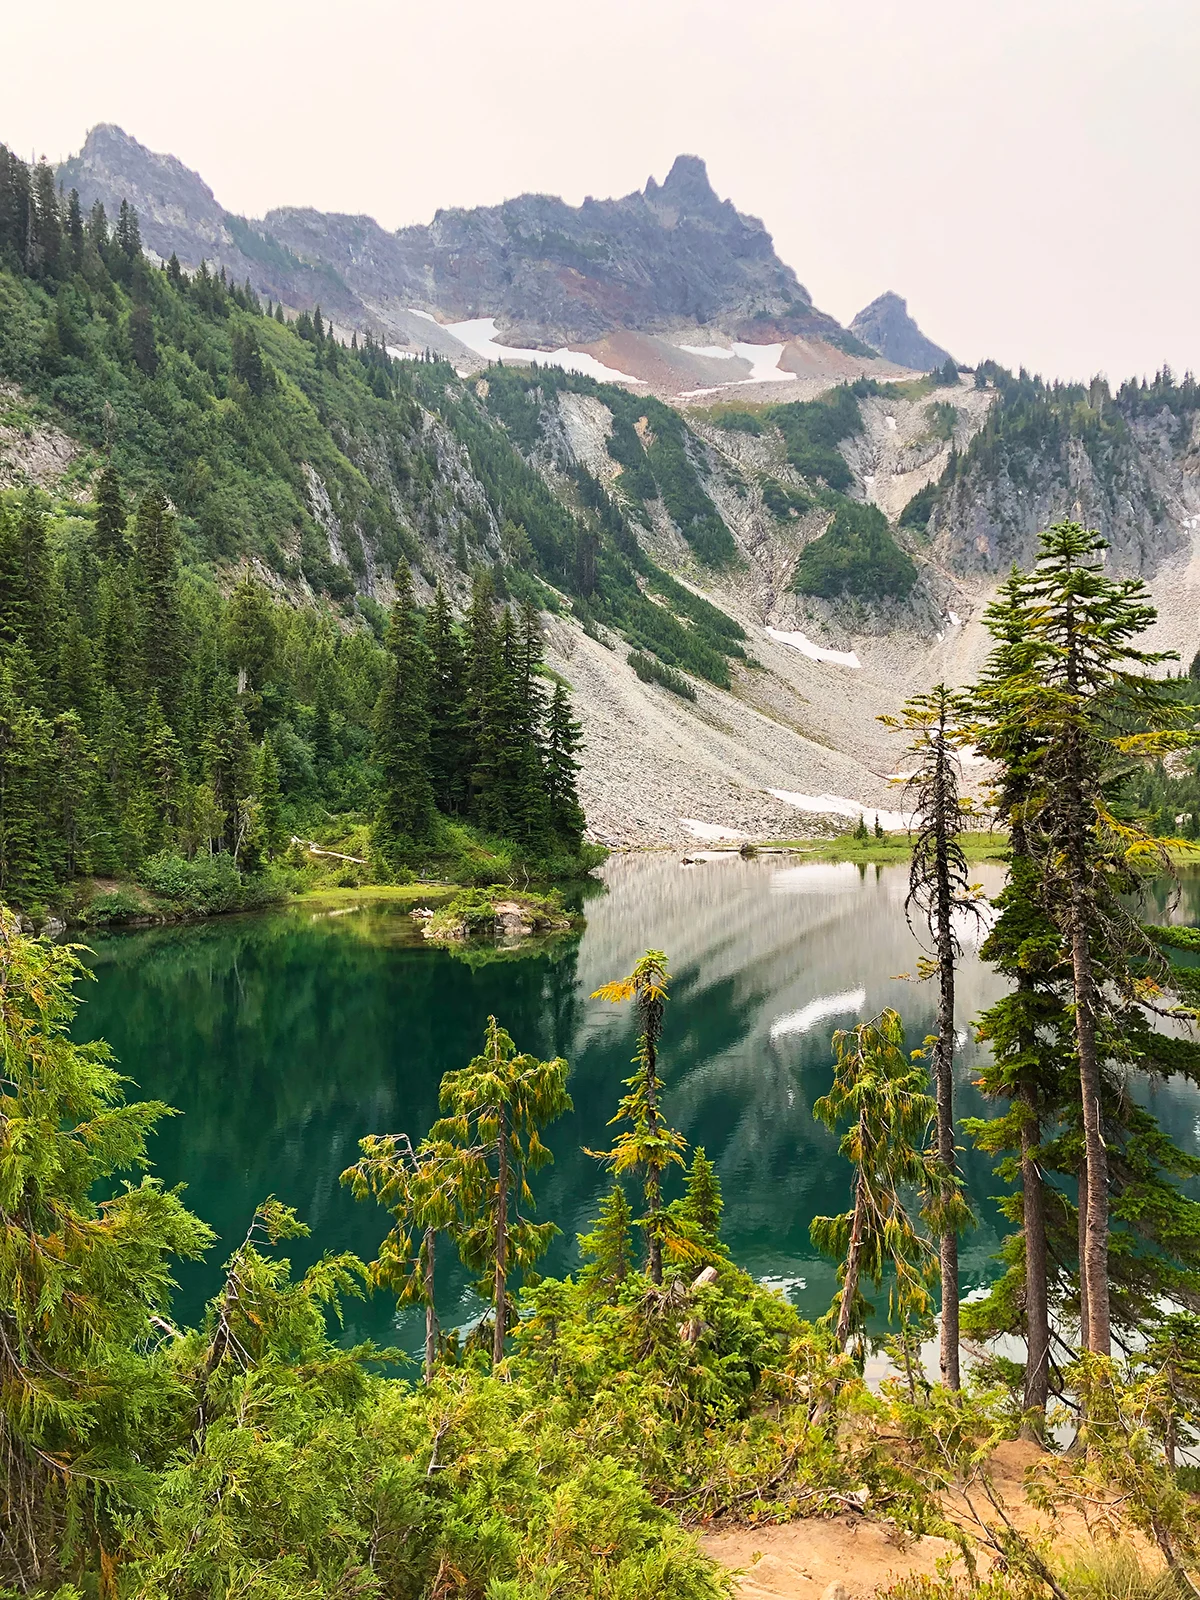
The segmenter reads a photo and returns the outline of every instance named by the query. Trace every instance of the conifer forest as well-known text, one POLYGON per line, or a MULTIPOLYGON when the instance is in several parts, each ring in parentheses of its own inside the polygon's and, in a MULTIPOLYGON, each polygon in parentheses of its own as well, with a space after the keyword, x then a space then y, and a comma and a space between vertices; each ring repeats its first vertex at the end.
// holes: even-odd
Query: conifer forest
MULTIPOLYGON (((316 1223, 272 1193, 225 1239, 152 1164, 154 1135, 174 1108, 141 1096, 109 1045, 79 1030, 91 973, 82 944, 47 917, 99 934, 148 905, 191 918, 279 905, 313 883, 312 842, 332 839, 352 885, 527 889, 584 880, 606 853, 589 840, 578 780, 589 759, 568 684, 546 664, 546 625, 560 614, 630 646, 629 666, 676 710, 747 662, 746 631, 652 557, 632 499, 666 505, 694 561, 720 571, 738 561, 682 416, 659 401, 612 402, 621 494, 582 467, 554 493, 517 447, 531 422, 528 375, 497 366, 480 401, 443 359, 397 360, 374 337, 338 339, 319 308, 288 313, 219 273, 149 259, 133 206, 110 218, 0 146, 0 381, 82 446, 60 491, 10 486, 0 503, 0 1595, 87 1600, 719 1600, 738 1591, 699 1536, 810 1520, 884 1524, 897 1550, 944 1539, 945 1561, 886 1590, 898 1600, 1111 1600, 1200 1593, 1200 1162, 1155 1117, 1154 1091, 1172 1080, 1200 1085, 1200 930, 1158 916, 1150 888, 1173 883, 1189 850, 1200 716, 1196 679, 1147 640, 1156 615, 1141 579, 1112 575, 1101 536, 1074 517, 1049 521, 987 608, 988 659, 974 681, 898 696, 886 723, 904 742, 908 924, 914 973, 936 1010, 928 1037, 905 1028, 905 1000, 826 1032, 828 1072, 811 1114, 836 1142, 840 1176, 809 1234, 837 1281, 825 1312, 810 1318, 733 1258, 717 1161, 684 1134, 678 1066, 690 1031, 689 986, 653 946, 587 998, 599 1018, 626 1018, 637 1040, 627 1077, 608 1086, 602 1148, 585 1150, 606 1191, 562 1276, 545 1259, 564 1229, 538 1187, 574 1105, 571 1061, 539 1058, 510 1018, 490 1016, 476 1052, 441 1077, 436 1119, 371 1132, 339 1181, 378 1226, 373 1257, 331 1248, 302 1270, 288 1258, 316 1223), (1014 1440, 1050 1464, 1028 1496, 1052 1527, 1103 1523, 1137 1570, 1124 1589, 1013 1513, 991 1475, 995 1449, 1014 1440), (968 1145, 991 1160, 1007 1233, 985 1288, 965 1294, 959 1249, 976 1224, 961 1168, 968 1145), (969 1023, 986 1051, 983 1118, 956 1107, 966 930, 1005 991, 969 1023), (369 1295, 420 1321, 421 1353, 350 1340, 345 1309, 369 1295), (221 1263, 219 1287, 192 1326, 177 1313, 177 1273, 200 1259, 221 1263), (1002 838, 1005 887, 988 902, 973 879, 969 837, 985 826, 1002 838), (438 1292, 437 1265, 452 1259, 468 1277, 480 1312, 467 1327, 438 1292), (453 554, 452 582, 429 564, 433 540, 453 554)), ((917 574, 878 510, 842 496, 856 395, 847 383, 830 400, 766 408, 833 515, 784 586, 823 601, 861 568, 880 604, 902 600, 917 574)), ((592 400, 598 385, 547 370, 540 381, 592 400)), ((778 488, 781 517, 808 507, 805 490, 778 488)))

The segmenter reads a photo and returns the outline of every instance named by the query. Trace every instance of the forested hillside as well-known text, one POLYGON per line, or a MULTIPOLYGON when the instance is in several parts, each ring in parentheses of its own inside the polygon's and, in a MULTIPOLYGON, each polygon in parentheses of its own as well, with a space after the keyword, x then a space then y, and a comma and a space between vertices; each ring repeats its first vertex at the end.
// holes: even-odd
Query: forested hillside
MULTIPOLYGON (((58 196, 47 168, 33 172, 0 151, 0 348, 5 436, 18 442, 56 424, 80 444, 63 474, 0 494, 0 894, 21 905, 45 905, 80 875, 138 875, 154 892, 195 909, 224 909, 279 893, 291 837, 341 820, 383 873, 427 865, 470 878, 501 876, 515 855, 544 872, 578 869, 583 819, 574 792, 578 735, 562 688, 544 678, 535 601, 558 604, 533 571, 571 572, 578 528, 502 437, 479 421, 465 446, 423 397, 437 398, 468 432, 461 388, 446 367, 402 368, 374 345, 347 350, 329 337, 318 313, 289 325, 221 278, 152 267, 140 250, 136 214, 124 207, 112 230, 99 206, 84 221, 75 198, 58 196), (465 633, 455 624, 439 574, 472 611, 465 633), (419 563, 426 615, 414 606, 409 560, 419 563), (464 464, 476 458, 486 492, 464 464)), ((96 917, 128 909, 112 892, 94 902, 96 917)))

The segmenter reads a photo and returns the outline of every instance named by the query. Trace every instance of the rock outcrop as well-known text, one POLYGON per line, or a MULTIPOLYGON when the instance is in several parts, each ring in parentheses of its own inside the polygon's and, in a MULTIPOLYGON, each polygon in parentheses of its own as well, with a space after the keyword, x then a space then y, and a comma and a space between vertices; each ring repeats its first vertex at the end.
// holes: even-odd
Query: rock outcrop
MULTIPOLYGON (((345 324, 413 337, 412 308, 452 321, 494 316, 502 337, 535 348, 587 343, 625 329, 658 334, 697 329, 765 345, 795 337, 826 341, 854 354, 870 354, 858 340, 816 307, 793 270, 779 259, 764 224, 714 194, 702 159, 681 154, 660 186, 652 177, 643 189, 617 199, 587 199, 576 208, 551 195, 523 195, 497 206, 439 211, 431 223, 390 233, 371 218, 284 207, 255 223, 226 212, 200 177, 172 156, 154 153, 110 123, 91 130, 82 151, 58 169, 60 183, 77 189, 85 209, 99 199, 112 216, 126 198, 139 212, 144 243, 164 260, 173 253, 190 269, 205 260, 262 293, 301 309, 318 302, 345 324)), ((440 344, 432 322, 425 323, 430 343, 440 344)))
POLYGON ((906 299, 888 290, 857 314, 850 326, 851 333, 859 340, 890 361, 915 370, 927 372, 944 365, 949 358, 949 353, 929 340, 908 313, 906 299))

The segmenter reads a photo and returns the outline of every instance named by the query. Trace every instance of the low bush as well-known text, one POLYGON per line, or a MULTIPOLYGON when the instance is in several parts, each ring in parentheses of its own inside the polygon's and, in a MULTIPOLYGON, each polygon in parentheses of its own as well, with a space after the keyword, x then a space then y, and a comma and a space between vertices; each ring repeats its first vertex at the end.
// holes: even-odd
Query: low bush
POLYGON ((82 921, 88 927, 103 927, 126 922, 147 915, 147 907, 137 892, 123 887, 97 894, 83 910, 82 921))

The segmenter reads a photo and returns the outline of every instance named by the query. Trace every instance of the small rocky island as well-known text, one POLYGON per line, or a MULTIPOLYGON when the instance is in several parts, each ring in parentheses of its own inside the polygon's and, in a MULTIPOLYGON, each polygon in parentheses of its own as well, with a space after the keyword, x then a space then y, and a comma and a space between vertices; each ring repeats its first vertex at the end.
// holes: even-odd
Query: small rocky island
POLYGON ((508 886, 463 889, 443 906, 435 910, 425 907, 414 909, 412 918, 423 924, 423 935, 427 940, 449 944, 488 939, 508 946, 535 935, 542 936, 570 930, 578 920, 565 909, 558 891, 552 890, 547 896, 515 891, 508 886))

